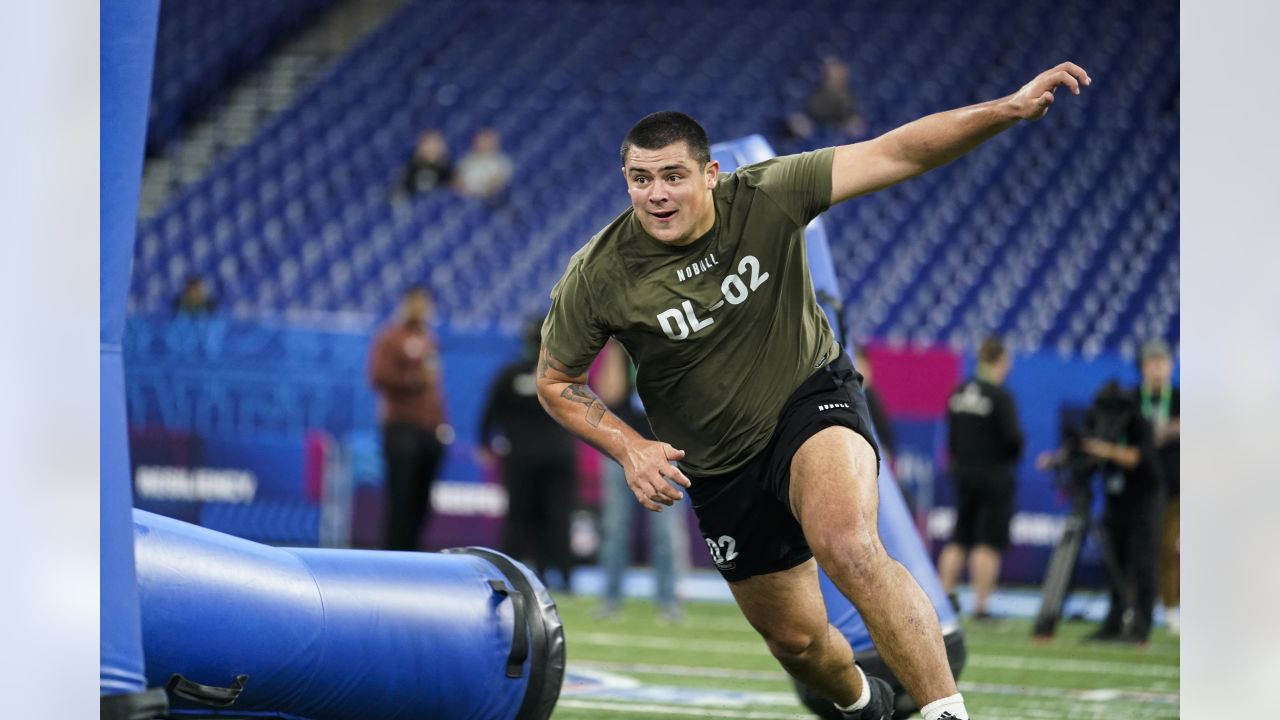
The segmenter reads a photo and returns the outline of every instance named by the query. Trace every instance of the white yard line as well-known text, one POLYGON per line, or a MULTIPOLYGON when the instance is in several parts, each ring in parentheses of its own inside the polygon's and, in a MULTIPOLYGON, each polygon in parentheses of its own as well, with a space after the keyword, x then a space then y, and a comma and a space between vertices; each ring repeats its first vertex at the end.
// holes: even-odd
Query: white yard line
POLYGON ((960 681, 959 686, 963 693, 990 694, 1014 697, 1032 697, 1062 699, 1087 702, 1115 702, 1158 703, 1176 706, 1179 702, 1179 694, 1144 691, 1123 690, 1110 688, 1076 689, 1036 686, 1009 685, 960 681))
MULTIPOLYGON (((1033 639, 1020 633, 999 636, 985 634, 980 637, 965 635, 966 647, 972 651, 993 649, 1034 652, 1043 651, 1072 653, 1071 640, 1063 639, 1049 642, 1038 646, 1033 639)), ((1122 646, 1109 646, 1098 643, 1087 644, 1081 643, 1081 647, 1096 656, 1120 659, 1139 658, 1147 658, 1166 661, 1180 659, 1180 650, 1176 647, 1169 648, 1154 645, 1144 649, 1122 646)))
MULTIPOLYGON (((963 692, 1000 695, 1014 697, 1038 697, 1090 702, 1146 702, 1176 705, 1180 701, 1177 693, 1123 690, 1110 688, 1078 689, 968 682, 961 680, 960 687, 963 692)), ((667 664, 596 661, 579 661, 568 664, 571 672, 576 668, 588 668, 613 672, 676 677, 689 677, 766 682, 789 682, 789 677, 782 671, 760 671, 667 664)))
MULTIPOLYGON (((1132 664, 1119 662, 1037 658, 1001 655, 973 654, 968 657, 966 664, 986 668, 1017 670, 1031 670, 1051 672, 1151 678, 1176 679, 1181 675, 1177 666, 1132 664)), ((580 633, 570 637, 570 643, 612 647, 627 647, 691 653, 704 653, 709 652, 768 657, 769 653, 762 642, 751 642, 712 640, 681 640, 672 638, 650 637, 610 633, 580 633)))
POLYGON ((967 665, 989 668, 1015 670, 1041 670, 1053 672, 1175 679, 1180 676, 1180 668, 1166 665, 1147 665, 1091 660, 1044 659, 1038 658, 977 654, 969 656, 966 661, 967 665))
MULTIPOLYGON (((621 701, 605 701, 569 698, 561 698, 556 708, 602 711, 617 713, 656 714, 703 718, 721 718, 731 720, 811 720, 812 716, 808 711, 788 712, 779 712, 697 707, 621 701)), ((1065 720, 1064 709, 1058 706, 1029 704, 1011 708, 984 709, 981 716, 986 720, 1065 720)), ((1143 712, 1121 711, 1112 706, 1079 706, 1072 708, 1070 718, 1084 720, 1149 720, 1155 718, 1176 718, 1176 711, 1171 716, 1168 709, 1143 712)))
POLYGON ((557 704, 557 708, 581 709, 632 713, 678 715, 692 717, 741 719, 746 720, 811 720, 812 715, 806 711, 786 713, 715 709, 649 704, 633 704, 621 702, 603 702, 569 699, 561 699, 557 704))

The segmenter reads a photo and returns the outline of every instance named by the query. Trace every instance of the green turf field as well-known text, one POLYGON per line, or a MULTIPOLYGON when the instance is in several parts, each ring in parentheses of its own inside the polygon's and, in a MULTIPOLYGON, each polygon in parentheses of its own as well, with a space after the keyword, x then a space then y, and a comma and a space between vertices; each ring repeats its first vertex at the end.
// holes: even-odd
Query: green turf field
MULTIPOLYGON (((686 621, 678 625, 660 625, 650 604, 632 600, 617 618, 602 620, 592 616, 597 599, 576 597, 557 600, 566 631, 569 675, 553 720, 732 718, 774 719, 812 718, 795 698, 789 681, 732 604, 711 602, 688 604, 686 621)), ((1079 638, 1094 628, 1086 623, 1064 623, 1054 643, 1034 645, 1029 636, 1029 620, 965 624, 969 660, 959 682, 969 710, 981 720, 1069 718, 1073 720, 1178 718, 1179 648, 1177 639, 1158 629, 1148 649, 1082 643, 1079 638)))

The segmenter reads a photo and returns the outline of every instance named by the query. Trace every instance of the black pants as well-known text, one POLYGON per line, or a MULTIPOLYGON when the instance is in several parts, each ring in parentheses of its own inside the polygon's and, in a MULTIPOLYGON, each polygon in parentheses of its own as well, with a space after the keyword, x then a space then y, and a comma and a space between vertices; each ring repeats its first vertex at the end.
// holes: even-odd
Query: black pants
POLYGON ((566 590, 572 561, 570 547, 570 513, 573 505, 576 475, 576 456, 525 457, 511 455, 503 462, 503 474, 509 497, 507 518, 503 534, 503 550, 519 560, 531 561, 537 575, 546 582, 548 569, 557 569, 563 576, 566 590))
POLYGON ((386 477, 386 492, 384 500, 384 548, 391 550, 416 550, 420 536, 427 527, 430 508, 430 493, 443 455, 442 446, 434 433, 415 425, 403 423, 389 423, 383 426, 383 449, 386 477))
POLYGON ((956 502, 956 519, 953 537, 953 542, 967 549, 980 545, 988 546, 1002 552, 1007 549, 1010 539, 1010 526, 1014 512, 1016 493, 1015 479, 1012 472, 996 470, 976 471, 958 470, 954 475, 956 502))
POLYGON ((1110 634, 1123 631, 1124 616, 1127 609, 1133 609, 1132 624, 1128 633, 1144 639, 1150 632, 1156 595, 1156 568, 1161 499, 1157 492, 1121 503, 1109 499, 1103 514, 1100 528, 1104 542, 1103 551, 1109 555, 1107 565, 1110 587, 1110 607, 1102 629, 1110 634))

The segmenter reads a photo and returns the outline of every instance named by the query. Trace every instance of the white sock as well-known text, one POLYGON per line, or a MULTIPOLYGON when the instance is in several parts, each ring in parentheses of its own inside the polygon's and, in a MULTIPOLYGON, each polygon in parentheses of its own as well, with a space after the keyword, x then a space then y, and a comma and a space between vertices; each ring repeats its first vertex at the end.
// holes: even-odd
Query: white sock
POLYGON ((969 720, 969 715, 965 707, 962 695, 958 693, 929 703, 920 710, 924 720, 969 720))
POLYGON ((862 691, 858 699, 852 704, 848 706, 841 706, 836 703, 836 708, 842 712, 853 712, 862 709, 868 705, 871 697, 870 685, 866 676, 861 667, 855 664, 855 668, 862 680, 862 691))

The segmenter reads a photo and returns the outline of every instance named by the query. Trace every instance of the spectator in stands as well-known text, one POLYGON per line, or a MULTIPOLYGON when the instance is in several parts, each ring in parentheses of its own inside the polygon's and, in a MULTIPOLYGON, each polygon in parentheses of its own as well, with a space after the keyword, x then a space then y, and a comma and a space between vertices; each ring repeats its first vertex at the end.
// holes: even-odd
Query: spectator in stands
POLYGON ((939 560, 939 573, 944 589, 956 605, 954 592, 967 555, 975 599, 973 613, 975 619, 991 618, 987 605, 998 579, 1002 553, 1007 547, 1016 491, 1016 466, 1024 447, 1024 437, 1018 420, 1014 398, 1002 386, 1011 368, 1011 359, 1002 341, 996 337, 987 337, 979 347, 976 375, 951 393, 948 403, 948 445, 956 498, 956 522, 952 541, 944 548, 939 560))
POLYGON ((513 173, 513 164, 509 157, 501 151, 501 135, 495 129, 487 128, 476 133, 473 139, 472 149, 459 161, 455 186, 457 191, 464 196, 486 199, 495 199, 501 194, 510 180, 513 173))
POLYGON ((206 281, 198 275, 192 275, 186 281, 182 291, 175 301, 175 312, 180 315, 191 316, 205 316, 213 313, 217 307, 209 292, 206 281))
POLYGON ((453 166, 444 136, 439 130, 427 129, 420 134, 414 152, 402 172, 399 188, 406 195, 424 194, 452 182, 454 174, 453 166))
POLYGON ((499 468, 508 494, 508 510, 503 535, 503 550, 509 554, 523 560, 531 558, 534 569, 547 586, 569 591, 572 560, 570 548, 570 516, 577 484, 577 440, 543 410, 536 396, 535 364, 540 343, 541 317, 526 328, 521 358, 501 368, 490 387, 479 434, 481 463, 499 468), (560 573, 559 583, 551 582, 547 571, 553 568, 560 573))
POLYGON ((1147 342, 1143 347, 1140 356, 1142 383, 1140 394, 1142 414, 1152 426, 1155 450, 1163 482, 1164 497, 1157 564, 1158 590, 1164 607, 1169 630, 1176 635, 1179 631, 1180 576, 1179 571, 1180 506, 1180 392, 1172 383, 1173 361, 1168 344, 1158 339, 1147 342))
POLYGON ((884 460, 892 465, 893 459, 896 454, 896 441, 892 425, 877 391, 873 387, 873 368, 870 360, 861 346, 854 348, 855 367, 863 375, 863 388, 866 395, 869 410, 877 435, 884 460))
POLYGON ((821 84, 807 100, 804 110, 792 114, 788 119, 788 128, 795 137, 808 140, 818 127, 835 130, 849 139, 864 136, 868 126, 859 113, 858 104, 850 86, 850 71, 847 64, 832 56, 823 59, 821 84))
POLYGON ((395 550, 414 550, 427 526, 430 513, 430 494, 446 445, 452 442, 453 430, 445 421, 440 362, 437 340, 428 326, 432 311, 431 297, 425 286, 415 285, 406 290, 395 318, 377 334, 370 353, 369 379, 378 395, 386 478, 385 513, 385 548, 395 550))
MULTIPOLYGON (((617 615, 623 599, 623 577, 629 564, 633 519, 641 510, 627 484, 623 467, 607 456, 602 458, 601 491, 603 499, 601 560, 605 571, 605 587, 598 615, 605 618, 617 615)), ((677 573, 677 549, 684 544, 680 540, 685 531, 683 505, 675 505, 668 512, 644 513, 649 523, 650 558, 655 574, 655 599, 660 619, 666 622, 680 622, 683 616, 676 595, 677 573)), ((609 410, 648 439, 655 438, 644 414, 637 406, 632 363, 620 343, 611 339, 604 348, 594 380, 598 395, 609 410)))

